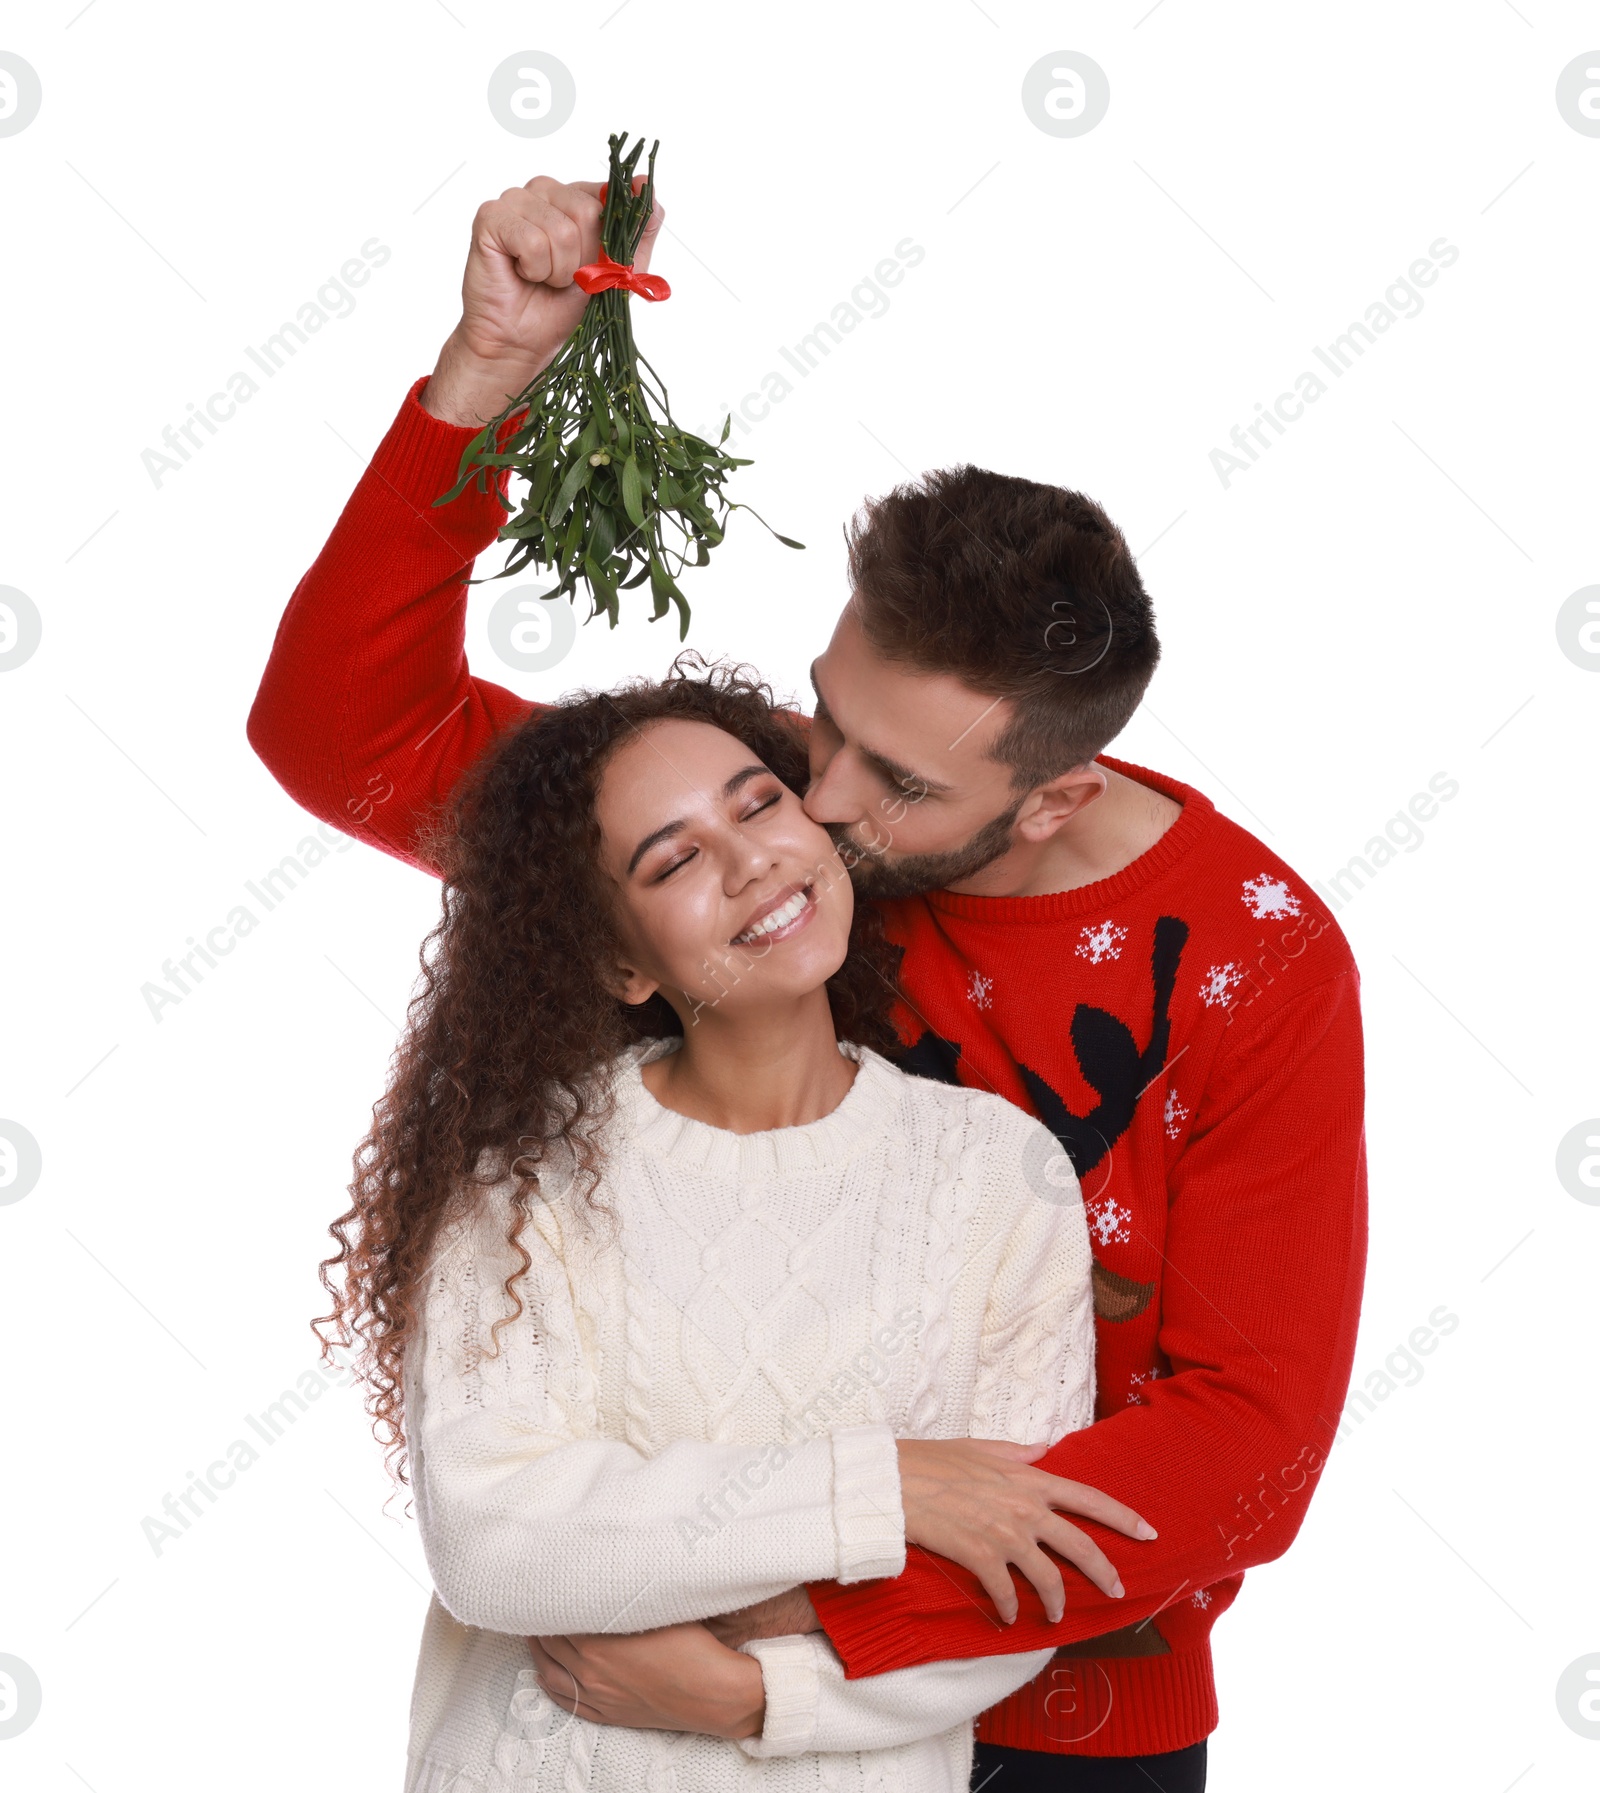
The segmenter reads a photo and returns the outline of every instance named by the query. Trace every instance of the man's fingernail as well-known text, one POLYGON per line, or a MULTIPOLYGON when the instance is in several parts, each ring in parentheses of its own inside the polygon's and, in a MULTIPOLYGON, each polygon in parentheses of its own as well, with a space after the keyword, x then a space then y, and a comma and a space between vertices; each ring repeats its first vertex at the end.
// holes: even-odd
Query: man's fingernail
POLYGON ((1141 1519, 1138 1524, 1136 1536, 1143 1540, 1155 1539, 1158 1535, 1157 1530, 1141 1519))
POLYGON ((1122 1583, 1118 1580, 1114 1584, 1111 1590, 1111 1597, 1120 1599, 1124 1597, 1125 1591, 1122 1583))
POLYGON ((1048 1616, 1050 1624, 1056 1624, 1060 1623, 1063 1617, 1063 1610, 1052 1610, 1048 1616))

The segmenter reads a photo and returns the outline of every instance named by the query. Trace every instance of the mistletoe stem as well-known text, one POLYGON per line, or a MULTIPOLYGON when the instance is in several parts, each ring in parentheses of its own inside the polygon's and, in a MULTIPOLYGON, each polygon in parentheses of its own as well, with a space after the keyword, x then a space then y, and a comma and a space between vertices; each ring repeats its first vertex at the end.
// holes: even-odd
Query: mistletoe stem
MULTIPOLYGON (((464 448, 455 486, 433 503, 449 503, 472 482, 482 492, 507 468, 528 482, 519 510, 494 486, 508 517, 497 538, 516 543, 498 579, 532 565, 557 577, 551 596, 574 595, 581 582, 591 600, 591 617, 604 613, 613 628, 619 620, 619 591, 649 581, 655 619, 677 607, 681 639, 688 633, 689 607, 675 580, 689 564, 706 565, 710 548, 721 542, 733 503, 722 490, 729 471, 750 463, 680 428, 672 417, 665 383, 635 345, 629 292, 619 285, 596 293, 560 353, 464 448), (526 414, 502 439, 502 427, 524 410, 526 414), (681 540, 669 549, 664 532, 669 525, 681 540)), ((606 256, 630 269, 653 209, 656 144, 651 145, 639 193, 633 191, 634 174, 645 148, 642 137, 625 153, 626 135, 613 135, 600 238, 606 256)), ((803 545, 779 535, 776 539, 796 549, 803 545)))

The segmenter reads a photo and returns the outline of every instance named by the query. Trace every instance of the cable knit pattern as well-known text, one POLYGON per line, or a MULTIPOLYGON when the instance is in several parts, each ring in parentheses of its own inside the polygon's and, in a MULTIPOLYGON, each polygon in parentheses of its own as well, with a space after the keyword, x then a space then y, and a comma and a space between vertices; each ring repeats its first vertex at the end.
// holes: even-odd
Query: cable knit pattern
MULTIPOLYGON (((997 1271, 995 1291, 1003 1297, 991 1303, 991 1320, 983 1333, 972 1410, 974 1436, 1054 1441, 1075 1428, 1076 1379, 1073 1364, 1085 1352, 1093 1354, 1094 1317, 1049 1275, 1048 1245, 1023 1233, 1012 1242, 997 1271)), ((1069 1193, 1076 1206, 1079 1201, 1074 1187, 1069 1193)))
POLYGON ((651 1292, 635 1251, 625 1246, 623 1263, 625 1290, 626 1333, 625 1381, 625 1434, 627 1442, 643 1453, 652 1455, 653 1439, 651 1412, 651 1292))
MULTIPOLYGON (((533 1261, 520 1288, 528 1313, 523 1317, 540 1331, 548 1369, 544 1387, 549 1401, 560 1411, 568 1430, 578 1435, 594 1430, 597 1383, 580 1339, 579 1292, 586 1287, 581 1275, 576 1282, 565 1260, 558 1208, 548 1202, 534 1207, 533 1225, 522 1237, 533 1261), (546 1250, 535 1249, 542 1237, 546 1250)), ((441 1254, 441 1270, 453 1269, 476 1290, 481 1276, 480 1262, 473 1254, 473 1236, 458 1233, 456 1249, 441 1254)), ((516 1262, 501 1247, 510 1203, 503 1201, 495 1203, 497 1234, 495 1291, 516 1262)), ((467 1401, 481 1403, 480 1354, 470 1355, 462 1365, 467 1401)), ((487 1338, 504 1305, 497 1305, 480 1324, 487 1338)), ((510 1329, 504 1327, 491 1349, 497 1352, 510 1329)), ((566 1244, 566 1252, 578 1250, 577 1239, 566 1244)))
POLYGON ((970 1092, 958 1091, 947 1100, 953 1111, 940 1135, 938 1180, 929 1203, 928 1252, 924 1280, 923 1311, 928 1325, 923 1346, 922 1373, 911 1403, 910 1422, 913 1432, 930 1436, 941 1404, 941 1376, 952 1329, 950 1290, 961 1267, 960 1256, 980 1182, 976 1161, 984 1136, 965 1111, 970 1092))
POLYGON ((912 1159, 912 1142, 901 1124, 895 1128, 887 1141, 886 1160, 887 1181, 871 1246, 871 1279, 873 1306, 874 1332, 892 1327, 899 1293, 896 1271, 896 1241, 904 1222, 904 1215, 913 1197, 910 1170, 912 1159))
POLYGON ((767 1728, 746 1742, 593 1725, 566 1712, 537 1686, 524 1641, 530 1633, 642 1630, 725 1612, 811 1579, 857 1580, 898 1574, 906 1560, 895 1436, 1030 1438, 1087 1424, 1092 1414, 1094 1342, 1087 1228, 1076 1190, 1030 1188, 1026 1167, 1041 1160, 1041 1124, 997 1096, 910 1077, 865 1047, 840 1045, 857 1072, 835 1111, 806 1125, 738 1136, 661 1107, 643 1084, 641 1066, 680 1044, 670 1039, 631 1047, 609 1070, 615 1109, 601 1139, 603 1180, 592 1207, 557 1158, 541 1168, 541 1197, 518 1235, 532 1262, 516 1286, 526 1306, 490 1340, 517 1257, 506 1239, 513 1180, 497 1183, 442 1235, 425 1284, 423 1322, 406 1363, 408 1437, 421 1538, 437 1590, 426 1615, 414 1692, 406 1793, 964 1793, 974 1715, 1025 1683, 1049 1660, 1048 1650, 936 1664, 848 1682, 825 1635, 752 1643, 767 1689, 767 1728))
POLYGON ((562 1783, 563 1793, 586 1793, 591 1783, 591 1772, 595 1743, 601 1728, 575 1717, 567 1730, 568 1753, 562 1783))

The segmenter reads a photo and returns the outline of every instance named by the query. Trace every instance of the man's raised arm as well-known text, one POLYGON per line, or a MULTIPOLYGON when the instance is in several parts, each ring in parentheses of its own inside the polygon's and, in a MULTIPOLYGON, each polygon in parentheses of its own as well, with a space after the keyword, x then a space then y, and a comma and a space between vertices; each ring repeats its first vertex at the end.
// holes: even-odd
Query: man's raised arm
MULTIPOLYGON (((563 184, 541 177, 478 208, 463 283, 463 316, 442 348, 432 376, 414 383, 320 553, 288 601, 247 724, 248 741, 289 794, 307 810, 341 830, 431 872, 417 847, 418 832, 496 735, 531 712, 527 699, 469 672, 465 656, 466 585, 476 556, 493 542, 507 513, 493 492, 470 486, 452 503, 433 509, 433 500, 455 483, 463 448, 554 356, 578 322, 587 299, 572 273, 599 254, 599 185, 563 184)), ((645 268, 664 215, 658 205, 641 242, 635 265, 645 268)))

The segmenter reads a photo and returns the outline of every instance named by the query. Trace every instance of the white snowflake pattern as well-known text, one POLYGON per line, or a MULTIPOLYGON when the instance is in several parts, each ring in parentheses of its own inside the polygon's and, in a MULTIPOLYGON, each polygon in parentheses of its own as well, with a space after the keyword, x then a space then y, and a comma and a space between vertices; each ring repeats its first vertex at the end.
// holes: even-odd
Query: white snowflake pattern
POLYGON ((1093 964, 1098 964, 1107 959, 1115 960, 1121 957, 1121 943, 1127 936, 1127 928, 1107 920, 1081 929, 1081 939, 1075 950, 1077 955, 1086 958, 1093 964))
POLYGON ((1206 1610, 1212 1604, 1212 1597, 1207 1589, 1198 1589, 1191 1597, 1193 1606, 1202 1611, 1206 1610))
POLYGON ((1171 1088, 1167 1093, 1163 1113, 1165 1129, 1169 1138, 1177 1138, 1181 1128, 1181 1124, 1188 1116, 1191 1111, 1180 1102, 1176 1088, 1171 1088))
POLYGON ((968 999, 981 1010, 986 1010, 992 1007, 992 979, 973 969, 969 976, 968 999))
POLYGON ((1129 1377, 1130 1391, 1127 1397, 1127 1404, 1142 1404, 1142 1395, 1140 1391, 1147 1385, 1160 1377, 1161 1371, 1159 1366, 1154 1366, 1146 1372, 1132 1372, 1129 1377))
POLYGON ((1245 972, 1231 960, 1209 968, 1201 984, 1200 995, 1203 1002, 1209 1007, 1228 1004, 1233 993, 1244 980, 1245 972))
POLYGON ((1128 1223, 1132 1217, 1131 1210, 1120 1206, 1114 1197, 1108 1196, 1101 1201, 1089 1203, 1086 1212, 1090 1231, 1096 1242, 1103 1246, 1113 1243, 1125 1243, 1132 1237, 1128 1223))
POLYGON ((1263 872, 1254 878, 1243 882, 1242 899, 1255 919, 1283 919, 1301 914, 1301 902, 1284 880, 1263 872))

